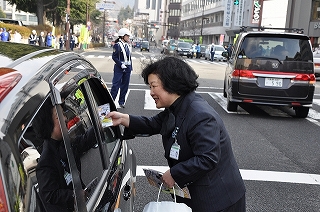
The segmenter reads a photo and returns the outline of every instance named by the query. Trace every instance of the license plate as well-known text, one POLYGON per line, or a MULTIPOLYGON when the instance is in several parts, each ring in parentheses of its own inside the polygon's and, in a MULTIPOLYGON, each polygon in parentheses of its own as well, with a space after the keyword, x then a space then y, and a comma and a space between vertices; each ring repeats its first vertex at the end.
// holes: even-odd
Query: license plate
POLYGON ((187 55, 187 53, 182 53, 185 55, 187 55))
POLYGON ((282 79, 276 78, 265 78, 265 86, 276 87, 282 87, 283 81, 282 79))

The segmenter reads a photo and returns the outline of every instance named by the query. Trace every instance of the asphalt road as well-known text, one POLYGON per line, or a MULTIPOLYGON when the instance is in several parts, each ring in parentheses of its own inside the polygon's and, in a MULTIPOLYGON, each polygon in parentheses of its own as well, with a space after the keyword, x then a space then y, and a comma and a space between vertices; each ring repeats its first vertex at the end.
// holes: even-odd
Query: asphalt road
MULTIPOLYGON (((226 112, 226 102, 222 95, 223 79, 226 62, 212 62, 201 59, 185 59, 199 75, 200 88, 197 90, 221 116, 230 135, 234 153, 247 189, 246 198, 248 212, 273 211, 293 212, 304 211, 308 212, 320 211, 320 156, 319 152, 320 142, 320 114, 320 82, 317 82, 315 100, 307 119, 300 119, 294 118, 294 110, 282 107, 256 106, 240 106, 237 113, 226 112)), ((167 165, 163 155, 163 149, 159 135, 151 137, 137 138, 129 141, 133 148, 137 158, 138 171, 137 175, 137 195, 135 201, 135 212, 141 212, 146 204, 151 201, 155 201, 157 197, 157 189, 149 185, 142 172, 141 168, 145 166, 160 170, 167 170, 167 165)), ((151 116, 159 112, 150 102, 148 89, 139 75, 143 63, 150 58, 159 57, 159 50, 151 49, 149 53, 133 49, 133 56, 134 70, 132 74, 129 93, 127 97, 126 108, 119 108, 119 111, 132 114, 151 116)), ((108 86, 111 87, 113 62, 111 58, 112 49, 98 49, 82 52, 83 56, 90 60, 101 73, 108 86)), ((171 200, 170 196, 162 193, 161 200, 171 200)))

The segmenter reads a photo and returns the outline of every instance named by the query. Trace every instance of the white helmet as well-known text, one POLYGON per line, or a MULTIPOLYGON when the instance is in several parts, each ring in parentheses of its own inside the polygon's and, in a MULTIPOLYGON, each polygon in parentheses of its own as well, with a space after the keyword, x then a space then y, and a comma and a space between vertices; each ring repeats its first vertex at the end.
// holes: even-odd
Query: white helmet
POLYGON ((121 28, 118 32, 118 36, 122 36, 126 35, 131 36, 131 35, 130 31, 126 28, 121 28))

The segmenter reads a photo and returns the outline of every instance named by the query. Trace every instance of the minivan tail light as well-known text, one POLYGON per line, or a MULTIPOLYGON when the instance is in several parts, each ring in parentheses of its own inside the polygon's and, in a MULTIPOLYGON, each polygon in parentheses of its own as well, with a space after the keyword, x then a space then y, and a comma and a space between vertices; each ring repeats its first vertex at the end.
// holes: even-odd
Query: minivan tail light
POLYGON ((248 70, 234 70, 232 74, 233 77, 238 78, 255 78, 255 76, 254 76, 252 71, 248 70))
POLYGON ((6 212, 8 211, 7 198, 6 200, 5 190, 1 174, 0 175, 0 212, 6 212))
POLYGON ((311 84, 315 84, 316 82, 316 78, 314 74, 297 74, 293 80, 298 81, 306 81, 310 83, 311 84))
POLYGON ((22 75, 20 73, 16 72, 13 72, 5 74, 1 76, 0 77, 0 102, 2 102, 2 101, 6 96, 16 85, 20 80, 22 77, 22 75))

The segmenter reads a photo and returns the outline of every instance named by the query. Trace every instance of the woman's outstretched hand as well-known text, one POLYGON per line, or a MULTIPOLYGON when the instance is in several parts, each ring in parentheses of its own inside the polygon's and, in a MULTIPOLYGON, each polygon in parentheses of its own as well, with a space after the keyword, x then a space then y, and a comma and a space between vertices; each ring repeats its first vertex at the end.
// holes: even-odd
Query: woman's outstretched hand
POLYGON ((126 127, 130 126, 129 125, 129 116, 130 115, 121 113, 119 112, 113 111, 109 113, 105 116, 108 118, 111 118, 113 123, 113 126, 117 126, 121 124, 126 127))

